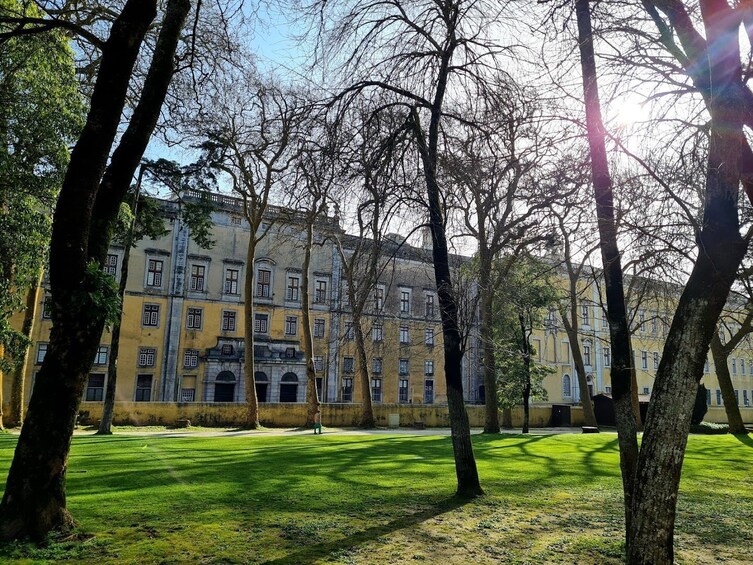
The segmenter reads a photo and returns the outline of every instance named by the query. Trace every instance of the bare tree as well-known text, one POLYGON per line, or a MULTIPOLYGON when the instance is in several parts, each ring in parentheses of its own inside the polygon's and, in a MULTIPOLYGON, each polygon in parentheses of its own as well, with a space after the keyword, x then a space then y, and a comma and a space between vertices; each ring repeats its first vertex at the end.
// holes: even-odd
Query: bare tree
POLYGON ((356 369, 360 385, 361 407, 360 427, 370 428, 375 426, 372 403, 366 345, 367 322, 371 316, 380 317, 388 289, 378 283, 394 263, 395 245, 386 238, 396 220, 396 215, 402 205, 399 173, 404 146, 400 142, 406 133, 394 124, 398 116, 388 115, 363 116, 360 112, 351 128, 353 141, 351 155, 348 159, 348 180, 355 189, 356 198, 353 230, 357 236, 333 235, 340 258, 344 283, 344 305, 351 318, 342 338, 355 341, 357 360, 356 369))
POLYGON ((539 114, 533 92, 522 88, 504 75, 500 75, 488 97, 467 101, 458 112, 472 124, 460 124, 445 134, 448 141, 441 159, 442 180, 448 185, 452 205, 459 211, 464 223, 464 234, 472 237, 478 244, 477 258, 478 292, 480 296, 479 331, 483 349, 485 405, 486 409, 484 433, 498 433, 500 429, 497 396, 496 366, 492 316, 495 290, 500 281, 492 275, 505 276, 492 265, 502 252, 514 256, 541 237, 541 213, 550 203, 550 197, 533 176, 544 155, 546 144, 538 122, 539 114))
POLYGON ((254 331, 255 261, 257 248, 275 221, 275 215, 270 213, 271 200, 282 197, 285 178, 291 174, 298 152, 296 137, 305 112, 302 99, 290 91, 286 92, 278 85, 260 80, 254 68, 247 66, 230 68, 224 82, 216 92, 212 105, 198 125, 208 138, 202 145, 203 151, 202 162, 226 176, 233 192, 240 196, 243 202, 243 212, 250 230, 246 259, 244 287, 244 377, 247 408, 246 425, 251 428, 259 428, 259 410, 255 379, 254 350, 254 331))
POLYGON ((309 4, 319 25, 324 54, 339 63, 344 85, 340 98, 347 102, 375 89, 392 96, 391 104, 404 108, 420 161, 426 190, 434 269, 442 321, 446 385, 458 484, 458 494, 472 496, 482 494, 470 437, 470 430, 462 392, 462 353, 457 304, 454 298, 446 229, 445 192, 440 184, 438 173, 442 126, 454 117, 448 109, 454 97, 484 96, 488 69, 497 67, 497 57, 504 50, 496 41, 502 36, 503 6, 487 0, 437 0, 407 1, 353 0, 334 4, 319 0, 309 4))

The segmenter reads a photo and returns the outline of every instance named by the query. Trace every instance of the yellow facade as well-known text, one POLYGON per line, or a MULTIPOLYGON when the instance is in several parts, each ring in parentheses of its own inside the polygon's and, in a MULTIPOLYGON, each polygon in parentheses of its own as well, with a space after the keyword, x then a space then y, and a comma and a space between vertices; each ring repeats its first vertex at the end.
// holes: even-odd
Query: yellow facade
MULTIPOLYGON (((307 386, 301 339, 302 310, 300 285, 305 243, 303 227, 290 220, 274 222, 257 249, 253 266, 246 265, 249 230, 239 200, 217 196, 212 214, 214 247, 204 250, 191 240, 187 225, 180 220, 176 203, 164 202, 169 234, 157 240, 143 240, 131 251, 118 362, 116 400, 122 403, 162 402, 204 405, 245 402, 245 384, 243 378, 244 282, 248 267, 255 269, 254 304, 255 365, 258 397, 265 403, 303 403, 307 386)), ((386 270, 362 320, 371 397, 375 404, 415 406, 446 403, 441 326, 430 251, 404 244, 386 270)), ((318 226, 309 275, 310 310, 318 384, 321 401, 337 405, 361 402, 360 366, 351 329, 352 313, 344 298, 343 264, 330 235, 341 236, 348 254, 348 237, 341 233, 337 220, 329 217, 318 226)), ((554 310, 532 337, 538 361, 555 369, 544 381, 549 403, 573 405, 573 423, 582 394, 578 387, 570 345, 559 315, 554 310)), ((579 340, 586 362, 590 395, 611 392, 608 330, 597 286, 584 280, 579 286, 579 340)), ((648 400, 670 321, 671 303, 645 299, 632 310, 634 321, 633 345, 640 396, 648 400)), ((478 327, 472 328, 463 364, 464 394, 470 404, 481 403, 484 395, 478 327)), ((730 370, 745 415, 753 399, 753 349, 745 340, 730 358, 730 370)), ((26 401, 49 340, 50 322, 44 311, 45 292, 41 288, 32 338, 34 343, 26 373, 26 401)), ((102 403, 110 350, 110 334, 105 331, 83 400, 102 403)), ((709 405, 715 409, 722 404, 713 364, 709 364, 703 381, 710 390, 709 405)), ((113 245, 106 268, 119 279, 125 250, 113 245)), ((10 381, 5 379, 5 400, 10 399, 10 381)), ((564 279, 554 283, 567 288, 564 279)))

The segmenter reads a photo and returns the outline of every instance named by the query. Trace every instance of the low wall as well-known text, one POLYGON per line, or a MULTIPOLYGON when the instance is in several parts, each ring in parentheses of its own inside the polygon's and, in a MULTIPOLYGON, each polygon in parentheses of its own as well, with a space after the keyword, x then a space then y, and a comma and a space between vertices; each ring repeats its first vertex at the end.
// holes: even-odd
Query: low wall
MULTIPOLYGON (((190 420, 193 425, 214 426, 239 426, 245 421, 245 404, 142 402, 115 402, 114 423, 132 425, 174 425, 179 420, 190 420)), ((388 415, 398 414, 400 426, 412 426, 418 422, 428 427, 450 427, 447 405, 389 404, 374 404, 374 414, 378 426, 388 426, 388 415)), ((272 427, 296 427, 304 425, 306 418, 306 405, 299 403, 262 403, 259 408, 261 425, 272 427)), ((358 425, 360 414, 360 404, 322 404, 322 418, 324 426, 339 427, 354 427, 358 425)), ((530 407, 530 428, 547 427, 551 417, 551 407, 547 405, 530 407)), ((101 402, 82 402, 80 412, 83 421, 97 421, 101 419, 103 407, 101 402)), ((484 406, 466 405, 471 427, 484 427, 484 406)), ((521 427, 523 420, 523 407, 515 407, 513 411, 513 427, 521 427)))

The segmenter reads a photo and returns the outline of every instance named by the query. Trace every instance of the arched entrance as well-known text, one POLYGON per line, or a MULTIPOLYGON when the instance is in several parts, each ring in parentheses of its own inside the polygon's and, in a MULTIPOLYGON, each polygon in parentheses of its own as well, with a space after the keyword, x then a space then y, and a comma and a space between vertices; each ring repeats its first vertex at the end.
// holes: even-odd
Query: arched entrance
POLYGON ((282 376, 280 386, 280 395, 279 402, 297 402, 298 376, 290 371, 282 376))
POLYGON ((269 381, 268 377, 266 373, 262 371, 255 371, 255 385, 257 398, 258 402, 268 402, 268 393, 269 381))
POLYGON ((230 371, 222 371, 217 376, 215 380, 214 391, 214 402, 235 402, 235 396, 236 376, 230 371))

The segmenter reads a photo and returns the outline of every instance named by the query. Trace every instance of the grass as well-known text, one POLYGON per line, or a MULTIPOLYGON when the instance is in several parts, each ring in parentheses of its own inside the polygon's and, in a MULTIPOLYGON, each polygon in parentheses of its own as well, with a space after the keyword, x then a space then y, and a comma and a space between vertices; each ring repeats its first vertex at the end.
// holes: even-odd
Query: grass
MULTIPOLYGON (((470 501, 453 499, 454 477, 450 438, 434 436, 310 436, 287 437, 217 437, 81 436, 74 438, 68 476, 68 506, 80 525, 76 537, 50 542, 45 548, 19 542, 0 547, 0 562, 145 563, 437 563, 620 563, 623 555, 620 484, 615 435, 505 436, 474 436, 474 446, 486 496, 470 501)), ((683 475, 676 536, 678 563, 750 563, 753 544, 753 491, 750 487, 750 462, 753 458, 753 439, 730 436, 692 436, 683 475)), ((0 438, 0 473, 5 477, 17 438, 3 434, 0 438)))

